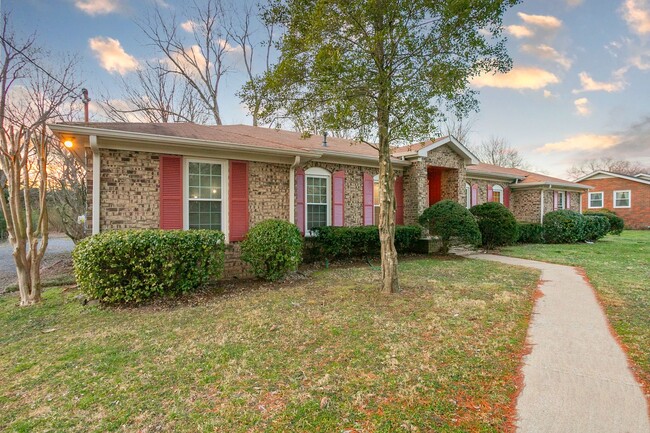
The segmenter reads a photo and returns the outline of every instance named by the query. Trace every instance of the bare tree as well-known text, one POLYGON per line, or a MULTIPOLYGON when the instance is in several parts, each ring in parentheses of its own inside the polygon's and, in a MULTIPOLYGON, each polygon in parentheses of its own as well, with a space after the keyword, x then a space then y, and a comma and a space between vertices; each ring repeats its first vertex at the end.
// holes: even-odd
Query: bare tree
POLYGON ((478 157, 480 161, 489 164, 510 168, 528 169, 529 165, 520 154, 518 150, 511 146, 504 138, 498 137, 492 137, 488 140, 484 141, 478 146, 470 146, 470 150, 478 157))
POLYGON ((204 109, 210 113, 211 120, 218 125, 222 124, 219 103, 219 87, 224 76, 229 70, 225 56, 232 50, 227 29, 225 10, 220 0, 206 0, 204 4, 193 3, 193 16, 181 25, 175 16, 164 16, 160 9, 156 9, 152 17, 139 24, 141 29, 154 47, 161 52, 165 60, 159 64, 164 74, 174 74, 186 82, 194 91, 194 95, 201 103, 204 109), (186 31, 191 35, 186 38, 182 31, 186 31))
POLYGON ((107 97, 103 97, 99 104, 106 117, 112 121, 121 122, 152 122, 156 123, 181 122, 205 123, 210 119, 211 115, 204 105, 198 104, 194 88, 185 80, 177 74, 170 73, 166 68, 165 64, 160 62, 156 63, 147 62, 145 67, 137 70, 135 75, 128 79, 121 78, 122 99, 117 100, 107 97))
POLYGON ((41 301, 40 265, 48 243, 48 213, 46 200, 49 138, 45 122, 56 117, 59 110, 70 97, 78 93, 78 86, 74 84, 74 60, 57 59, 59 70, 56 76, 37 66, 37 62, 46 54, 35 46, 35 37, 31 36, 23 41, 19 41, 11 30, 9 25, 10 17, 5 13, 2 17, 0 80, 0 167, 7 179, 6 186, 0 183, 0 206, 6 221, 9 240, 12 245, 18 280, 21 307, 41 301), (31 197, 33 189, 37 194, 36 204, 32 203, 31 197))
POLYGON ((568 177, 572 179, 577 179, 595 171, 606 171, 620 174, 633 176, 640 173, 646 173, 650 172, 650 168, 638 162, 625 160, 615 159, 611 157, 601 157, 603 158, 592 159, 573 165, 567 172, 568 177))
POLYGON ((464 145, 471 147, 469 140, 469 136, 472 131, 473 124, 475 123, 475 118, 470 116, 470 117, 461 118, 457 117, 453 118, 447 118, 444 123, 444 126, 439 129, 446 131, 446 135, 451 135, 464 145))
POLYGON ((245 4, 242 9, 233 13, 234 18, 229 27, 229 33, 232 40, 237 45, 242 56, 248 80, 237 95, 247 107, 252 118, 253 126, 258 126, 263 108, 268 96, 263 85, 263 77, 271 70, 271 54, 274 44, 274 33, 275 27, 273 22, 267 19, 254 19, 260 16, 254 12, 251 4, 245 4), (257 48, 264 49, 264 66, 262 72, 256 73, 254 66, 256 59, 255 52, 257 48), (261 40, 254 37, 262 28, 265 33, 261 40))

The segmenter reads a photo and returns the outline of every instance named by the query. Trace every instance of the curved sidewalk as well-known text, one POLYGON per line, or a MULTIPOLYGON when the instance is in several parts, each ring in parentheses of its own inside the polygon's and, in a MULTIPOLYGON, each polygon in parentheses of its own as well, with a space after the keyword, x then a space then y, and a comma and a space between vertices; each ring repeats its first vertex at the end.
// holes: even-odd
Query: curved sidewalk
POLYGON ((610 332, 607 320, 592 289, 574 267, 487 254, 470 254, 465 257, 495 261, 507 264, 537 268, 542 271, 541 298, 536 301, 528 333, 527 340, 533 350, 524 357, 523 373, 524 385, 517 401, 517 431, 523 433, 650 433, 650 423, 647 403, 640 385, 635 379, 628 365, 627 357, 610 332))

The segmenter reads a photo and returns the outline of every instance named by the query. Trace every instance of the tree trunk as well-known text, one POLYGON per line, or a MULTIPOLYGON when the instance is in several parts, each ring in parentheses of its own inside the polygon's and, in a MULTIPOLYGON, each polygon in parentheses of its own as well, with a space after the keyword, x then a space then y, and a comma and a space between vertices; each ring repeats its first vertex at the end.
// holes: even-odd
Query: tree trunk
POLYGON ((379 172, 380 186, 380 198, 379 233, 381 245, 382 293, 394 293, 400 291, 398 276, 398 265, 397 252, 394 244, 395 234, 395 215, 394 174, 390 158, 390 153, 388 147, 388 140, 385 138, 386 142, 385 146, 380 144, 380 153, 379 158, 380 168, 379 172))

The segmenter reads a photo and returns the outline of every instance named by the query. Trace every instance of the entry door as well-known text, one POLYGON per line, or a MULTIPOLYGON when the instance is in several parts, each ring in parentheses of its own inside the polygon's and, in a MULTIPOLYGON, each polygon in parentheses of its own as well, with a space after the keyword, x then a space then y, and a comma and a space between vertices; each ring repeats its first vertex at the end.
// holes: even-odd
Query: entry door
POLYGON ((429 167, 428 170, 429 196, 429 206, 433 205, 442 199, 441 193, 442 175, 442 169, 435 167, 429 167))

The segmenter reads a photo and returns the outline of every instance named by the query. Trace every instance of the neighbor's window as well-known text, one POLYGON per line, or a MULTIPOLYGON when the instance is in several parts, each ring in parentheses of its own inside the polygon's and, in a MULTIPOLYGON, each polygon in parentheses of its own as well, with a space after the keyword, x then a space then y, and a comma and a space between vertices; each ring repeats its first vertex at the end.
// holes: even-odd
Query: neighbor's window
POLYGON ((466 207, 468 210, 471 206, 471 187, 467 182, 465 187, 466 193, 466 207))
POLYGON ((310 233, 313 228, 317 227, 330 225, 330 199, 331 177, 330 173, 325 169, 313 167, 307 170, 305 174, 306 190, 306 231, 310 233))
POLYGON ((497 202, 503 204, 503 188, 499 185, 494 185, 492 189, 493 191, 492 200, 493 202, 497 202))
POLYGON ((625 191, 614 191, 614 208, 629 208, 631 205, 631 193, 630 189, 625 191))
POLYGON ((603 192, 589 192, 588 195, 588 207, 591 208, 602 208, 603 206, 603 192))
POLYGON ((188 211, 188 229, 209 229, 222 230, 223 226, 223 183, 224 179, 223 164, 208 162, 189 161, 187 165, 188 180, 187 184, 188 188, 188 203, 187 207, 188 211))
POLYGON ((374 178, 373 192, 374 214, 374 218, 373 222, 378 225, 379 219, 380 208, 379 191, 379 177, 377 174, 374 178))
POLYGON ((565 205, 566 199, 565 201, 566 195, 567 194, 563 191, 559 191, 557 195, 557 209, 560 210, 565 209, 565 205))

